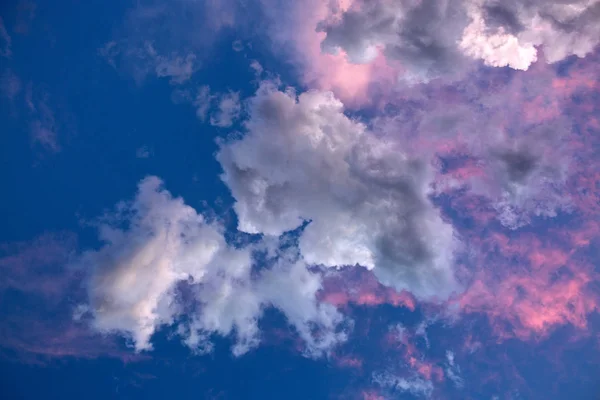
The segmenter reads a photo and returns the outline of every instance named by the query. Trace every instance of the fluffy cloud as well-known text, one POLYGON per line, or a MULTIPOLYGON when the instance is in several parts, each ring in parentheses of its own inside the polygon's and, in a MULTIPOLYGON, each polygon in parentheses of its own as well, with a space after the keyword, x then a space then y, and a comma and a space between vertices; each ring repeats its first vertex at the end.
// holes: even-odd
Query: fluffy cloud
POLYGON ((366 63, 375 59, 379 48, 390 59, 398 60, 407 71, 408 77, 423 80, 458 70, 458 65, 467 57, 481 60, 487 65, 525 70, 538 59, 537 48, 543 48, 545 59, 549 62, 557 62, 571 55, 582 57, 591 52, 600 40, 600 27, 597 23, 600 12, 600 4, 597 0, 539 1, 451 0, 438 1, 430 0, 418 1, 408 0, 397 2, 382 0, 371 2, 356 0, 346 11, 339 13, 339 7, 333 7, 329 17, 322 21, 318 28, 327 34, 321 45, 324 51, 334 53, 343 48, 351 62, 366 63))
POLYGON ((360 265, 373 270, 382 283, 400 290, 405 289, 422 298, 445 298, 458 288, 453 276, 452 261, 456 243, 452 227, 444 222, 428 197, 433 173, 426 162, 403 153, 400 146, 377 139, 364 125, 349 118, 344 114, 342 104, 328 92, 309 91, 298 96, 291 90, 282 93, 268 83, 262 85, 250 103, 250 117, 246 124, 247 132, 242 139, 223 143, 217 157, 224 169, 223 179, 233 193, 240 231, 277 236, 295 229, 308 222, 299 239, 299 247, 304 260, 309 263, 329 266, 360 265))
POLYGON ((151 349, 151 336, 163 325, 172 325, 185 310, 187 317, 177 329, 189 346, 201 351, 211 350, 210 335, 219 334, 226 336, 234 334, 237 339, 233 349, 234 354, 242 354, 259 343, 258 321, 266 307, 276 307, 286 315, 288 321, 306 342, 308 351, 318 354, 346 337, 338 328, 343 319, 331 305, 316 303, 316 292, 320 289, 321 279, 319 275, 308 271, 302 262, 288 255, 276 254, 272 266, 256 276, 252 275, 252 247, 238 249, 227 244, 218 224, 209 222, 179 198, 174 198, 161 187, 161 181, 155 177, 149 177, 140 182, 138 194, 132 202, 119 204, 116 214, 107 217, 99 226, 100 239, 106 244, 98 250, 85 253, 80 262, 91 271, 87 285, 92 326, 99 332, 124 334, 131 338, 137 351, 151 349), (186 301, 182 300, 181 285, 186 285, 192 297, 186 301), (314 336, 318 329, 320 337, 314 336))

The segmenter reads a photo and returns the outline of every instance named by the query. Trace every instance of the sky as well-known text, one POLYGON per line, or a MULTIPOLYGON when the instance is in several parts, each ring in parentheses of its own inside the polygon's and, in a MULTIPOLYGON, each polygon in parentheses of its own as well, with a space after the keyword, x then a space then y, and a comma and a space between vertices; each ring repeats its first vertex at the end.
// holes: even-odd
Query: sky
POLYGON ((600 399, 600 114, 600 0, 205 0, 45 1, 13 0, 0 5, 0 178, 5 189, 0 197, 0 389, 6 399, 326 399, 339 400, 436 399, 600 399))

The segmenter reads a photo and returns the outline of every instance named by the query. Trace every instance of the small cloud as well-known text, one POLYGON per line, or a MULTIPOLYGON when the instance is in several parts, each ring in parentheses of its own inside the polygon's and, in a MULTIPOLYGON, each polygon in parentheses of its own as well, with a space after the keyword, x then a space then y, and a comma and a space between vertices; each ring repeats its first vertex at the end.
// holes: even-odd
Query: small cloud
POLYGON ((239 52, 243 50, 244 49, 244 45, 242 41, 240 40, 235 40, 232 44, 232 48, 235 52, 239 52))
POLYGON ((458 388, 462 388, 464 385, 464 381, 461 375, 461 370, 455 360, 455 356, 452 351, 448 350, 446 353, 447 362, 445 372, 446 370, 446 375, 458 388))
POLYGON ((190 53, 184 57, 177 55, 167 57, 154 54, 156 66, 155 69, 157 77, 169 77, 172 84, 181 84, 189 80, 197 68, 195 55, 190 53))
POLYGON ((211 103, 214 97, 210 93, 210 87, 206 85, 199 88, 195 99, 193 103, 196 108, 196 114, 199 119, 203 122, 205 122, 207 118, 208 112, 211 106, 211 103))
POLYGON ((417 397, 426 398, 430 398, 434 389, 432 382, 418 377, 409 377, 409 378, 397 376, 388 372, 383 372, 373 374, 373 381, 383 387, 403 392, 407 392, 417 397))
POLYGON ((30 112, 32 120, 30 123, 30 133, 32 142, 40 146, 46 150, 55 153, 61 150, 58 140, 58 126, 54 111, 49 105, 49 94, 43 91, 38 99, 33 99, 33 91, 31 83, 27 88, 26 97, 26 103, 30 112))
POLYGON ((229 92, 231 93, 224 94, 220 97, 217 111, 214 112, 210 119, 210 124, 219 127, 224 128, 232 126, 235 121, 239 118, 241 111, 241 107, 239 95, 239 92, 229 92))
POLYGON ((151 156, 151 152, 147 146, 142 146, 136 150, 136 158, 143 159, 149 158, 151 156))
POLYGON ((17 75, 10 70, 6 70, 2 75, 0 79, 0 92, 9 102, 13 103, 16 97, 21 91, 22 87, 21 82, 17 75))
POLYGON ((3 20, 0 16, 0 55, 6 58, 10 58, 12 55, 12 41, 11 37, 8 33, 3 20))
POLYGON ((255 73, 255 75, 258 79, 261 76, 264 70, 261 64, 256 60, 252 60, 250 67, 255 73))

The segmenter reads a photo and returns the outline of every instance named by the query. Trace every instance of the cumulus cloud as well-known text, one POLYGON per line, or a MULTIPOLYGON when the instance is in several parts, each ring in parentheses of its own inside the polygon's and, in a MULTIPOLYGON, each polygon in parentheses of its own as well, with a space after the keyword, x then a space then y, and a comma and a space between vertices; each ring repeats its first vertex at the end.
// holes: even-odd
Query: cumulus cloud
POLYGON ((343 319, 331 305, 316 303, 316 293, 320 288, 320 276, 307 270, 302 262, 288 257, 278 256, 275 263, 256 277, 252 275, 252 247, 237 248, 225 242, 220 224, 207 221, 204 217, 162 188, 162 183, 157 177, 148 177, 139 183, 139 191, 133 201, 119 204, 115 213, 104 218, 99 225, 99 235, 104 244, 100 249, 84 253, 80 261, 90 272, 87 286, 92 327, 103 333, 120 333, 129 337, 138 351, 152 349, 151 336, 162 326, 178 323, 178 330, 187 345, 199 351, 208 351, 211 347, 210 338, 212 334, 233 335, 237 339, 232 351, 238 356, 259 343, 258 321, 266 307, 276 307, 285 314, 289 323, 307 343, 307 350, 318 355, 346 337, 338 328, 343 319), (179 289, 180 285, 186 285, 193 298, 185 302, 179 289), (187 317, 182 322, 178 319, 184 311, 187 317), (319 338, 314 335, 317 330, 321 332, 319 338))
POLYGON ((400 290, 405 289, 422 298, 445 298, 458 288, 453 275, 452 261, 456 243, 452 227, 443 221, 428 197, 433 173, 427 163, 404 153, 400 146, 378 140, 364 125, 349 118, 343 113, 343 105, 329 92, 309 91, 298 96, 291 90, 280 92, 272 84, 264 83, 250 102, 250 118, 245 124, 247 132, 242 139, 222 143, 217 158, 224 170, 222 177, 236 199, 234 208, 238 216, 240 231, 277 236, 306 224, 299 239, 300 252, 307 263, 330 266, 360 265, 373 270, 382 283, 400 290))
POLYGON ((526 70, 538 57, 538 48, 543 49, 545 59, 551 63, 559 61, 571 55, 583 57, 592 51, 600 40, 600 27, 597 23, 600 13, 600 2, 594 0, 538 1, 452 0, 437 1, 431 0, 418 1, 408 0, 394 2, 383 0, 372 2, 358 0, 342 13, 339 7, 332 7, 329 17, 319 24, 318 29, 327 34, 321 45, 324 51, 334 53, 341 49, 345 51, 350 61, 356 63, 368 63, 375 59, 379 48, 390 59, 398 60, 409 76, 424 80, 457 70, 466 57, 484 61, 486 65, 526 70))

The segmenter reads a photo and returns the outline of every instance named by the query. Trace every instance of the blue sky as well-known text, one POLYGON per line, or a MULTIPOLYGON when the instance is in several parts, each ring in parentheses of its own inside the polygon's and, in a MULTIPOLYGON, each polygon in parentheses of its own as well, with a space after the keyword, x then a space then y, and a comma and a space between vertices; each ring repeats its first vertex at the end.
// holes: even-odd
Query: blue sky
POLYGON ((166 398, 241 399, 595 399, 598 395, 600 321, 598 317, 600 168, 597 2, 449 1, 444 8, 437 2, 285 0, 58 2, 20 0, 0 7, 0 177, 6 188, 0 202, 0 386, 8 399, 61 398, 161 399, 166 398))

